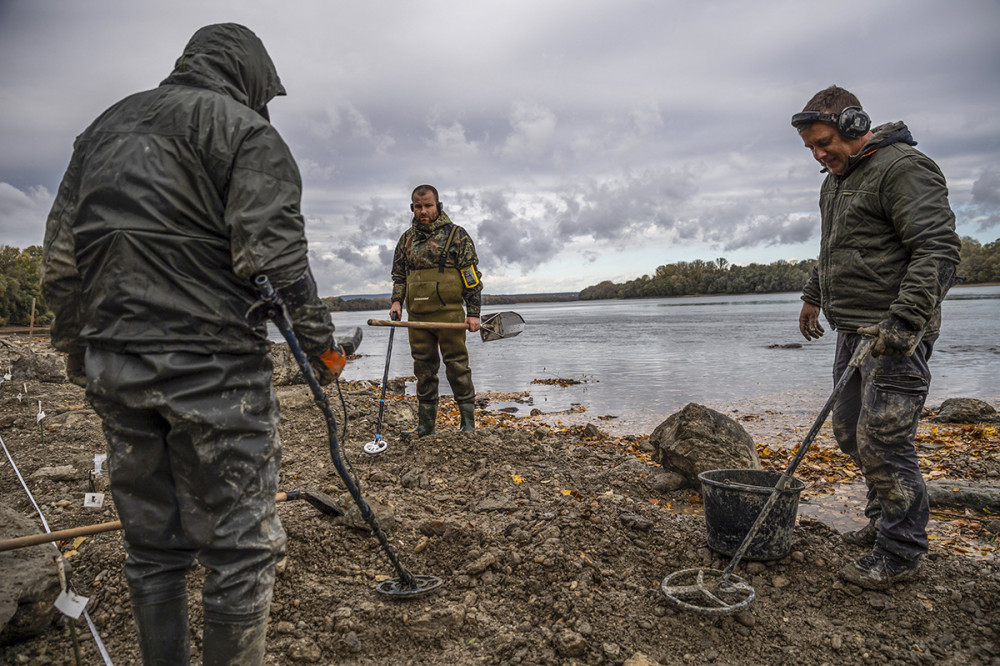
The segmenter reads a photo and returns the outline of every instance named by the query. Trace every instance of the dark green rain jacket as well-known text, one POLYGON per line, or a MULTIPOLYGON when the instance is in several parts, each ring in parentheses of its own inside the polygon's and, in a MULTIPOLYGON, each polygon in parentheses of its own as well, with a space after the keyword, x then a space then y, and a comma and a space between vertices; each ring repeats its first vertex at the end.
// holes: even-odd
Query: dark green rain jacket
POLYGON ((53 346, 67 352, 80 353, 89 345, 125 353, 192 351, 202 353, 262 353, 268 349, 264 328, 250 326, 244 316, 257 297, 251 279, 265 273, 277 289, 296 283, 308 287, 291 319, 306 353, 317 354, 328 348, 333 329, 327 309, 318 297, 308 264, 304 222, 300 211, 301 183, 298 168, 286 144, 266 118, 266 103, 285 92, 262 42, 247 28, 234 24, 218 24, 199 29, 188 43, 173 72, 159 87, 127 97, 103 113, 75 141, 74 152, 47 221, 42 270, 45 295, 56 316, 52 329, 53 346))
POLYGON ((955 217, 949 206, 945 179, 935 162, 911 146, 915 143, 903 122, 880 125, 859 153, 850 158, 848 171, 842 176, 829 174, 821 187, 820 204, 822 223, 820 257, 804 289, 802 300, 821 307, 834 330, 853 333, 860 327, 875 324, 893 314, 930 336, 938 332, 940 325, 940 306, 953 278, 961 244, 955 230, 955 217))

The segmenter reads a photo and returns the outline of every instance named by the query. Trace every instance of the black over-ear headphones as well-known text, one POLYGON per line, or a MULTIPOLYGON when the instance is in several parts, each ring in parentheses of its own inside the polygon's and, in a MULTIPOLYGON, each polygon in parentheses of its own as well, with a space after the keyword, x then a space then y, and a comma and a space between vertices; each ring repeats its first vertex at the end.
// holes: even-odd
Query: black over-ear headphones
POLYGON ((797 113, 792 116, 791 124, 797 128, 817 122, 823 122, 833 124, 841 135, 848 139, 856 139, 864 136, 870 130, 871 120, 867 113, 859 107, 852 106, 846 108, 838 114, 809 111, 797 113))
MULTIPOLYGON (((436 205, 437 207, 438 215, 440 215, 443 211, 443 203, 439 200, 436 205)), ((411 212, 414 211, 414 206, 411 202, 410 207, 411 212)))

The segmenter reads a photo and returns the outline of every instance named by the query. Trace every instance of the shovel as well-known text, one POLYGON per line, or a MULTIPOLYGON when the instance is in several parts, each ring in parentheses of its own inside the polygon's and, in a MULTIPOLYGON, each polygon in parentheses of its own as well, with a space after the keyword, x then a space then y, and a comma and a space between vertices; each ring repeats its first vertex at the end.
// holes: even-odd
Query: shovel
MULTIPOLYGON (((123 529, 121 521, 113 521, 104 523, 72 528, 41 534, 26 536, 0 541, 0 552, 32 546, 45 543, 58 541, 123 529)), ((316 491, 289 490, 276 493, 275 502, 304 500, 325 514, 335 516, 343 516, 343 510, 329 495, 316 491)))
MULTIPOLYGON (((522 316, 510 310, 481 317, 480 334, 483 342, 515 337, 525 330, 525 322, 522 316)), ((383 326, 428 329, 447 329, 468 330, 468 325, 464 323, 441 322, 405 321, 395 321, 370 319, 366 322, 370 326, 383 326)))

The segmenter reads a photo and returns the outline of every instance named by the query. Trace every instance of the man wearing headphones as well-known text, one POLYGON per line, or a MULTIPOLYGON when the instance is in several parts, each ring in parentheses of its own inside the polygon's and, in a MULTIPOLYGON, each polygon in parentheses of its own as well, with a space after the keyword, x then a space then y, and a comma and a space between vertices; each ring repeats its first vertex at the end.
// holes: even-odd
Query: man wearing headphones
POLYGON ((839 447, 861 467, 868 487, 867 526, 842 536, 848 544, 873 548, 871 552, 841 569, 841 578, 868 589, 883 589, 916 576, 927 547, 928 498, 914 446, 917 422, 929 388, 930 376, 927 363, 940 330, 942 301, 954 280, 960 245, 948 200, 945 179, 935 162, 912 147, 917 144, 902 121, 870 128, 870 120, 853 94, 834 85, 818 93, 791 119, 806 147, 827 174, 820 191, 821 243, 819 259, 803 291, 799 327, 805 339, 819 338, 825 332, 818 318, 820 308, 838 336, 834 364, 834 382, 846 371, 850 357, 864 335, 877 338, 871 355, 843 391, 833 409, 833 428, 839 447))
MULTIPOLYGON (((482 284, 473 240, 463 228, 453 223, 442 209, 437 190, 431 185, 420 185, 412 192, 410 209, 413 213, 411 225, 401 236, 395 249, 391 273, 393 285, 390 319, 399 319, 404 300, 410 321, 439 322, 464 322, 470 332, 479 331, 482 284)), ((428 329, 408 328, 409 342, 417 380, 418 426, 402 435, 424 436, 434 432, 438 402, 438 372, 442 356, 446 367, 446 375, 460 412, 462 432, 474 431, 474 389, 465 339, 466 331, 458 329, 428 329)))

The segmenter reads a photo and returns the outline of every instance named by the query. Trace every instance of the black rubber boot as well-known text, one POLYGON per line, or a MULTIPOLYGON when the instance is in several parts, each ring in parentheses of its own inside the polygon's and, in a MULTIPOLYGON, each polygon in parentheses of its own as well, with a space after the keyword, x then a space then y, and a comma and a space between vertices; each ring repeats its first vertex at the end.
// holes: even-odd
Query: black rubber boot
POLYGON ((187 597, 184 597, 150 605, 132 606, 133 617, 136 627, 144 666, 185 666, 190 663, 190 646, 187 597))
POLYGON ((416 428, 402 432, 401 436, 405 438, 412 437, 422 437, 434 433, 438 406, 436 402, 432 403, 419 402, 418 405, 418 424, 416 428))
POLYGON ((229 622, 206 616, 204 623, 203 646, 202 650, 203 666, 260 666, 264 662, 267 618, 245 622, 229 622))
POLYGON ((458 404, 461 419, 460 428, 461 432, 473 432, 475 429, 475 423, 474 416, 475 406, 474 402, 458 404))

